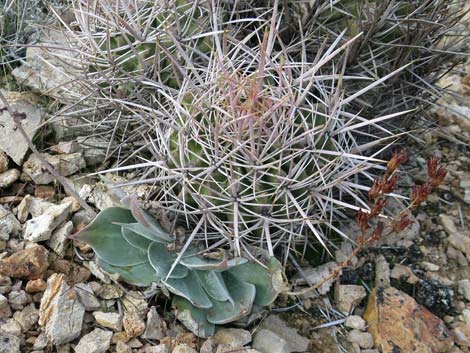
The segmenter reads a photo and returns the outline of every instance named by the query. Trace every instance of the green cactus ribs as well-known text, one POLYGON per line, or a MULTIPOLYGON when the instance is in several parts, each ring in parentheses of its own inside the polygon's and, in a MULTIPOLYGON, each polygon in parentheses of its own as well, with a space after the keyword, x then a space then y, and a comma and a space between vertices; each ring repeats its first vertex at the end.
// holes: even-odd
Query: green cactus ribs
POLYGON ((173 236, 165 231, 151 214, 141 208, 135 198, 128 198, 123 201, 128 208, 120 207, 113 207, 103 210, 94 221, 72 238, 90 244, 96 255, 96 261, 104 271, 118 275, 124 281, 137 286, 148 286, 155 282, 174 294, 173 304, 177 311, 177 317, 192 331, 198 336, 207 337, 214 333, 215 325, 228 323, 242 318, 250 313, 254 305, 266 306, 272 303, 280 292, 287 287, 281 264, 273 257, 266 256, 261 249, 253 249, 253 253, 257 256, 258 262, 253 262, 243 257, 230 258, 223 250, 208 253, 194 245, 189 247, 182 255, 177 252, 173 236))

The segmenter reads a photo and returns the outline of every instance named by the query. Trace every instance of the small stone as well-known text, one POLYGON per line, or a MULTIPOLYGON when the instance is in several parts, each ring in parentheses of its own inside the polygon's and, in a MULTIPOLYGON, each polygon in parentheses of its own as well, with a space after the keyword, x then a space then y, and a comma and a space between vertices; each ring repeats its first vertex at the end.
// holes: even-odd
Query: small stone
POLYGON ((25 307, 22 311, 18 311, 14 313, 13 318, 21 327, 22 332, 26 332, 30 330, 38 321, 39 317, 39 310, 35 307, 34 303, 30 303, 29 305, 25 307))
POLYGON ((425 262, 425 261, 421 263, 421 264, 426 271, 434 272, 439 271, 440 267, 437 265, 429 262, 425 262))
POLYGON ((468 301, 470 301, 470 280, 466 279, 465 279, 458 282, 458 290, 461 295, 468 301))
POLYGON ((29 241, 36 242, 47 240, 51 237, 53 231, 68 218, 71 211, 72 203, 70 202, 57 205, 46 202, 42 202, 52 205, 46 209, 43 213, 35 217, 31 208, 31 212, 34 217, 26 222, 24 238, 29 241))
MULTIPOLYGON (((76 153, 56 155, 50 155, 43 152, 42 157, 62 176, 67 176, 77 172, 86 166, 82 153, 76 153)), ((42 161, 38 157, 36 154, 32 154, 23 165, 23 172, 33 180, 35 184, 43 184, 43 185, 52 183, 55 179, 51 174, 44 170, 42 161)))
POLYGON ((6 276, 18 278, 33 279, 39 278, 47 269, 49 265, 48 260, 48 252, 45 247, 36 244, 35 246, 21 250, 13 254, 9 257, 0 260, 0 273, 6 276))
POLYGON ((110 299, 115 299, 120 298, 123 296, 123 292, 122 288, 118 287, 117 285, 111 284, 106 284, 102 286, 100 290, 96 292, 96 295, 101 298, 109 300, 110 299))
POLYGON ((135 291, 127 291, 122 299, 122 304, 126 312, 133 312, 137 314, 141 318, 146 318, 148 311, 148 303, 145 297, 141 292, 135 291))
POLYGON ((328 293, 335 279, 331 275, 332 271, 338 270, 338 264, 335 262, 329 262, 315 268, 309 267, 302 269, 305 279, 299 274, 294 277, 294 284, 297 285, 305 285, 303 284, 313 285, 324 282, 318 289, 319 295, 324 295, 328 293))
POLYGON ((2 173, 8 170, 8 166, 9 162, 8 157, 5 152, 4 152, 0 150, 0 173, 2 173))
POLYGON ((128 345, 123 342, 118 342, 116 345, 116 353, 132 353, 132 348, 128 346, 128 345))
POLYGON ((32 301, 32 297, 23 290, 17 290, 15 291, 11 291, 8 295, 8 302, 12 309, 17 310, 22 310, 25 306, 26 305, 32 301))
POLYGON ((166 336, 166 324, 164 320, 162 320, 155 307, 151 307, 147 315, 147 320, 145 332, 142 336, 143 339, 154 340, 159 340, 166 336))
POLYGON ((53 198, 55 195, 55 189, 53 186, 45 185, 36 185, 35 187, 35 191, 34 196, 37 198, 44 199, 44 200, 53 198))
POLYGON ((123 323, 124 329, 129 338, 137 337, 143 334, 146 328, 145 326, 145 322, 141 319, 137 313, 133 312, 127 312, 124 314, 123 323))
POLYGON ((286 322, 282 320, 279 316, 274 315, 270 315, 261 323, 260 328, 266 329, 274 333, 285 341, 286 341, 289 351, 296 352, 303 352, 307 351, 309 344, 309 339, 302 336, 298 333, 296 329, 287 326, 286 322))
POLYGON ((0 204, 0 240, 8 241, 11 235, 17 235, 21 231, 22 227, 20 223, 10 211, 5 208, 0 204))
POLYGON ((209 337, 209 338, 205 340, 200 349, 200 352, 198 353, 214 353, 215 346, 216 346, 214 342, 212 337, 209 337))
POLYGON ((39 324, 44 327, 49 340, 55 345, 59 346, 71 341, 80 336, 85 310, 78 298, 77 293, 67 285, 63 274, 54 274, 48 278, 46 290, 41 301, 39 324))
POLYGON ((262 353, 290 353, 287 342, 281 338, 271 331, 266 329, 262 329, 257 331, 253 338, 252 347, 262 353))
POLYGON ((59 226, 51 235, 47 243, 54 252, 60 256, 63 256, 65 253, 65 247, 69 240, 68 237, 72 232, 73 228, 73 223, 70 221, 68 221, 59 226))
POLYGON ((58 144, 51 147, 51 151, 52 151, 59 154, 69 154, 79 152, 81 151, 81 148, 79 144, 75 141, 62 141, 64 142, 59 142, 58 144))
POLYGON ((21 328, 21 327, 17 321, 13 319, 8 319, 7 322, 0 326, 0 330, 5 333, 18 337, 20 336, 22 331, 21 328))
POLYGON ((111 284, 111 281, 109 276, 102 271, 99 267, 94 261, 89 261, 91 262, 84 262, 83 265, 88 268, 92 275, 106 284, 111 284))
POLYGON ((229 328, 227 329, 221 329, 216 332, 213 338, 213 342, 217 344, 224 344, 233 347, 242 347, 246 345, 252 341, 252 337, 250 332, 246 330, 233 328, 229 328))
POLYGON ((377 287, 382 286, 382 287, 386 287, 390 286, 390 268, 388 263, 384 256, 382 254, 378 254, 380 255, 376 256, 375 263, 375 275, 376 275, 375 279, 375 283, 377 287))
POLYGON ((79 342, 75 348, 75 353, 104 353, 108 350, 110 346, 113 333, 110 331, 103 330, 96 327, 95 329, 81 338, 79 342))
POLYGON ((390 276, 391 278, 399 280, 404 279, 410 284, 416 284, 419 280, 419 279, 410 268, 404 265, 398 264, 396 264, 391 272, 390 276))
POLYGON ((0 174, 0 188, 5 188, 11 185, 17 180, 19 179, 20 175, 20 171, 16 169, 11 169, 0 174))
POLYGON ((34 342, 33 349, 36 350, 42 350, 46 348, 47 346, 47 337, 45 333, 41 332, 34 342))
POLYGON ((178 344, 172 351, 172 353, 198 353, 193 348, 185 344, 178 344))
POLYGON ((122 332, 118 332, 114 333, 112 338, 111 341, 112 344, 116 344, 119 342, 127 343, 130 339, 125 331, 120 331, 122 332))
POLYGON ((348 340, 353 343, 357 343, 361 348, 369 349, 373 347, 374 344, 373 337, 370 333, 366 332, 362 332, 354 329, 348 333, 348 340))
POLYGON ((361 317, 357 315, 351 315, 346 318, 345 325, 346 326, 350 328, 362 331, 365 330, 366 326, 366 321, 361 317))
POLYGON ((20 339, 17 337, 4 333, 0 333, 0 353, 20 353, 20 339))
POLYGON ((46 282, 43 279, 39 278, 40 279, 32 280, 28 281, 25 289, 27 293, 37 293, 45 291, 45 290, 47 286, 46 282))
POLYGON ((160 345, 152 346, 149 345, 144 348, 143 353, 171 353, 170 348, 166 345, 162 344, 158 344, 160 345))
POLYGON ((117 332, 122 330, 122 316, 118 313, 117 313, 107 312, 109 313, 103 312, 98 311, 93 313, 93 315, 95 319, 98 324, 107 328, 109 328, 117 332))
POLYGON ((337 284, 335 290, 335 299, 338 310, 344 313, 350 313, 353 307, 357 307, 366 296, 366 292, 364 286, 352 285, 345 285, 337 284))
POLYGON ((84 307, 86 311, 94 311, 100 308, 100 303, 97 298, 96 298, 92 289, 88 284, 83 283, 79 283, 74 286, 74 288, 78 296, 80 301, 84 307))
POLYGON ((452 333, 456 343, 460 346, 463 347, 470 347, 470 325, 465 325, 463 326, 457 327, 452 330, 452 333))

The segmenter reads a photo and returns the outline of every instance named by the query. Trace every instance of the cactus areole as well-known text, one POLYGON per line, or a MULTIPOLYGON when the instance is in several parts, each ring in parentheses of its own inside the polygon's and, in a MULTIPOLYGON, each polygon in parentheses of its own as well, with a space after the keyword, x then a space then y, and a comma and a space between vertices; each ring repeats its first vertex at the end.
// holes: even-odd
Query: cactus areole
POLYGON ((154 282, 174 294, 173 304, 177 311, 177 316, 184 325, 198 336, 207 337, 214 333, 215 325, 228 323, 239 319, 249 314, 254 306, 266 306, 272 303, 280 292, 286 288, 286 284, 281 265, 274 257, 268 257, 259 249, 254 249, 253 254, 259 255, 257 263, 242 257, 231 258, 222 250, 218 251, 217 256, 208 256, 204 250, 195 246, 189 246, 183 254, 179 254, 174 248, 174 237, 163 229, 157 220, 149 213, 141 208, 135 198, 128 198, 122 202, 128 207, 111 207, 104 210, 85 228, 72 237, 88 244, 94 249, 98 265, 106 272, 118 275, 124 281, 137 286, 149 286, 154 282))

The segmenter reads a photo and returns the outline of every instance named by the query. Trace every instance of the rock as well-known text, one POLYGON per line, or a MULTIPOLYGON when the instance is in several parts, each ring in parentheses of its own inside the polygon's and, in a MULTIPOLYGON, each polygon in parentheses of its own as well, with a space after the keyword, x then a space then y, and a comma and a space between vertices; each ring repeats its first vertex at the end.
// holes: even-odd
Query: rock
POLYGON ((87 166, 93 166, 101 163, 105 160, 108 149, 111 143, 109 139, 101 138, 91 136, 89 137, 78 137, 76 142, 80 148, 84 150, 83 154, 86 162, 87 166))
POLYGON ((412 284, 416 284, 419 280, 419 279, 410 268, 404 265, 398 264, 396 264, 391 272, 390 277, 394 279, 400 280, 403 279, 407 281, 407 283, 412 284))
POLYGON ((95 318, 96 322, 100 325, 113 330, 117 332, 122 330, 122 318, 121 314, 117 313, 107 312, 109 313, 99 311, 92 313, 95 318))
POLYGON ((146 346, 144 350, 143 349, 143 353, 171 353, 170 349, 167 345, 161 344, 154 346, 146 346))
POLYGON ((424 269, 424 270, 428 271, 433 272, 439 271, 440 267, 437 265, 429 262, 423 261, 421 264, 424 269))
POLYGON ((365 330, 366 326, 366 321, 361 317, 357 315, 350 315, 352 316, 348 316, 345 321, 345 326, 346 326, 350 328, 362 331, 365 330))
POLYGON ((200 349, 200 352, 198 353, 214 353, 215 346, 216 346, 214 342, 212 337, 209 337, 209 338, 205 340, 200 349))
MULTIPOLYGON (((95 292, 97 295, 99 297, 107 300, 120 298, 123 296, 123 292, 122 288, 118 287, 117 285, 111 284, 105 284, 101 286, 99 290, 95 292)), ((132 305, 130 305, 130 309, 128 310, 133 310, 132 305)))
POLYGON ((30 303, 29 305, 25 307, 22 311, 18 311, 14 313, 13 318, 21 327, 22 332, 26 332, 30 330, 38 321, 39 317, 39 312, 37 308, 36 310, 34 303, 30 303))
POLYGON ((33 349, 36 350, 42 350, 46 348, 47 346, 47 338, 46 334, 42 332, 42 333, 39 334, 34 342, 33 349))
POLYGON ((84 307, 86 311, 94 311, 100 308, 100 303, 96 297, 95 296, 92 289, 88 284, 83 283, 79 283, 74 286, 74 288, 78 296, 80 301, 84 307))
POLYGON ((373 337, 370 333, 366 332, 362 332, 354 329, 348 333, 348 340, 353 343, 356 343, 362 348, 368 349, 373 347, 374 343, 373 337))
POLYGON ((294 352, 303 352, 307 351, 310 341, 306 338, 298 334, 297 330, 288 326, 281 318, 275 315, 270 315, 261 323, 260 328, 266 329, 274 333, 279 337, 286 341, 289 351, 294 352))
POLYGON ((331 275, 333 271, 338 269, 338 266, 336 262, 329 262, 315 268, 308 267, 303 269, 302 270, 306 278, 306 280, 299 274, 295 276, 293 280, 295 285, 305 285, 303 284, 313 285, 324 282, 318 289, 319 295, 324 295, 328 293, 335 279, 331 275))
MULTIPOLYGON (((38 212, 34 209, 35 205, 34 201, 31 206, 31 213, 33 214, 34 218, 26 222, 24 237, 27 240, 31 242, 37 242, 47 240, 52 237, 52 232, 68 218, 71 211, 72 203, 70 202, 57 205, 46 202, 51 205, 41 214, 35 217, 34 214, 38 212)), ((37 207, 42 209, 43 205, 37 207)))
POLYGON ((128 345, 123 342, 118 342, 116 345, 116 353, 132 353, 132 348, 128 346, 128 345))
POLYGON ((287 342, 281 338, 271 331, 266 329, 262 329, 257 331, 253 338, 252 347, 262 353, 290 353, 287 342))
POLYGON ((8 241, 11 235, 17 235, 21 230, 21 225, 12 213, 5 208, 0 204, 0 240, 8 241))
POLYGON ((357 307, 366 296, 366 292, 364 286, 352 285, 345 285, 337 284, 335 290, 335 297, 336 305, 338 310, 344 313, 350 313, 353 307, 357 307))
POLYGON ((364 317, 368 323, 369 327, 369 332, 373 335, 376 348, 385 353, 390 353, 398 351, 405 352, 419 352, 426 353, 445 352, 452 344, 452 340, 449 332, 442 321, 425 308, 416 303, 414 299, 406 294, 392 287, 387 288, 374 288, 371 292, 364 317))
MULTIPOLYGON (((36 132, 40 126, 45 116, 45 112, 37 102, 35 95, 30 93, 8 92, 2 90, 2 93, 6 98, 12 109, 17 111, 26 115, 25 119, 22 120, 21 125, 30 139, 33 139, 36 132)), ((1 116, 2 123, 0 126, 0 150, 4 152, 18 165, 22 165, 24 157, 29 148, 28 144, 21 134, 9 113, 6 110, 1 116)))
MULTIPOLYGON (((127 291, 122 299, 122 304, 124 308, 126 313, 132 312, 136 313, 142 319, 146 318, 148 311, 148 304, 146 299, 142 293, 137 291, 127 291)), ((122 292, 122 288, 116 287, 117 288, 122 292)), ((102 287, 109 286, 106 285, 102 287)))
POLYGON ((62 154, 70 154, 78 152, 81 152, 82 150, 81 146, 76 142, 78 141, 63 141, 58 143, 58 144, 51 147, 51 151, 55 153, 62 154))
POLYGON ((384 256, 380 253, 375 259, 375 283, 377 287, 382 286, 382 287, 386 287, 390 286, 390 268, 388 263, 384 256))
POLYGON ((9 334, 13 336, 19 337, 20 336, 22 331, 21 327, 17 321, 13 319, 10 319, 5 323, 0 326, 0 331, 9 334))
POLYGON ((0 331, 0 353, 21 353, 20 350, 20 339, 17 337, 8 334, 2 333, 0 331))
POLYGON ((25 289, 27 293, 37 293, 42 292, 46 289, 47 285, 45 281, 43 279, 39 278, 40 279, 32 280, 28 281, 25 289))
POLYGON ((54 274, 47 280, 47 287, 41 302, 39 324, 44 327, 49 340, 56 345, 62 345, 75 339, 80 336, 85 310, 78 297, 76 291, 70 288, 65 281, 63 274, 54 274))
POLYGON ((72 232, 73 228, 73 223, 70 221, 68 221, 59 226, 51 235, 51 236, 47 243, 54 252, 60 256, 63 256, 65 252, 65 247, 69 240, 68 237, 72 232))
POLYGON ((453 233, 457 233, 457 229, 453 220, 451 217, 445 214, 440 214, 438 218, 438 223, 442 225, 444 229, 449 235, 453 233))
POLYGON ((450 286, 444 284, 436 281, 430 281, 420 280, 415 286, 415 297, 416 301, 430 310, 436 315, 442 317, 447 314, 451 312, 453 303, 453 299, 454 293, 450 286))
POLYGON ((91 273, 94 276, 102 282, 106 284, 111 284, 110 276, 103 272, 100 268, 94 261, 89 261, 91 262, 84 262, 83 265, 87 268, 88 268, 91 273))
POLYGON ((444 214, 440 214, 438 219, 439 223, 443 226, 445 230, 448 234, 448 241, 452 246, 466 254, 470 258, 470 237, 468 234, 458 231, 451 217, 444 214))
MULTIPOLYGON (((55 155, 51 155, 43 153, 42 156, 61 176, 67 176, 77 172, 86 166, 82 153, 78 153, 55 155)), ((44 185, 52 183, 55 179, 52 175, 47 172, 44 167, 42 161, 33 153, 23 165, 23 172, 36 184, 44 185)))
POLYGON ((469 326, 468 324, 463 326, 457 327, 452 330, 452 333, 456 343, 460 346, 463 347, 470 347, 470 324, 469 326))
POLYGON ((104 353, 108 350, 110 346, 113 333, 110 331, 103 330, 96 327, 95 329, 81 338, 79 342, 75 348, 75 353, 104 353))
POLYGON ((13 290, 15 291, 11 291, 8 295, 8 302, 12 309, 17 310, 21 310, 28 304, 32 301, 31 295, 27 294, 24 290, 13 290))
POLYGON ((123 323, 124 329, 128 337, 133 338, 133 337, 137 337, 143 334, 145 330, 146 329, 144 320, 135 312, 129 311, 131 312, 127 312, 124 314, 123 323))
POLYGON ((0 173, 2 173, 8 170, 8 166, 9 162, 7 154, 1 150, 0 151, 0 173))
POLYGON ((6 258, 0 260, 0 273, 6 276, 18 278, 33 279, 39 278, 47 269, 49 265, 48 260, 48 252, 44 246, 36 245, 19 251, 6 258))
POLYGON ((172 351, 172 353, 198 353, 193 348, 185 344, 178 344, 172 351))
POLYGON ((223 344, 227 345, 231 347, 242 347, 248 344, 252 341, 252 336, 250 332, 246 330, 233 328, 229 328, 225 329, 221 329, 216 332, 213 338, 213 342, 218 345, 223 344))
POLYGON ((460 294, 468 301, 470 301, 470 281, 469 279, 465 279, 458 282, 458 289, 460 294))
POLYGON ((19 170, 15 169, 11 169, 0 174, 0 188, 5 188, 11 185, 20 178, 20 174, 19 170))
POLYGON ((147 319, 145 332, 142 336, 143 339, 154 340, 159 340, 166 336, 166 324, 164 320, 162 320, 155 307, 151 307, 147 315, 147 319))

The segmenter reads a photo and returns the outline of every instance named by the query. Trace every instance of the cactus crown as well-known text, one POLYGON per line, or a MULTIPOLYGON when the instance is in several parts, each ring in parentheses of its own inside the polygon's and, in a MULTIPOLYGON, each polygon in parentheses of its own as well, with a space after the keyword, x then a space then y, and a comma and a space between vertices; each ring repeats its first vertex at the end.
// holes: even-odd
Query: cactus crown
POLYGON ((280 264, 274 257, 268 258, 259 250, 254 250, 262 259, 253 263, 242 257, 229 259, 226 253, 222 251, 206 253, 194 246, 177 253, 173 236, 166 232, 152 215, 141 208, 133 197, 124 201, 129 208, 111 207, 102 211, 95 220, 73 237, 89 244, 95 252, 99 266, 107 272, 118 274, 123 281, 140 286, 148 286, 152 283, 156 282, 176 295, 172 302, 182 316, 181 320, 190 329, 200 336, 212 335, 216 324, 223 324, 237 320, 250 313, 253 305, 264 306, 271 304, 286 285, 280 264))

